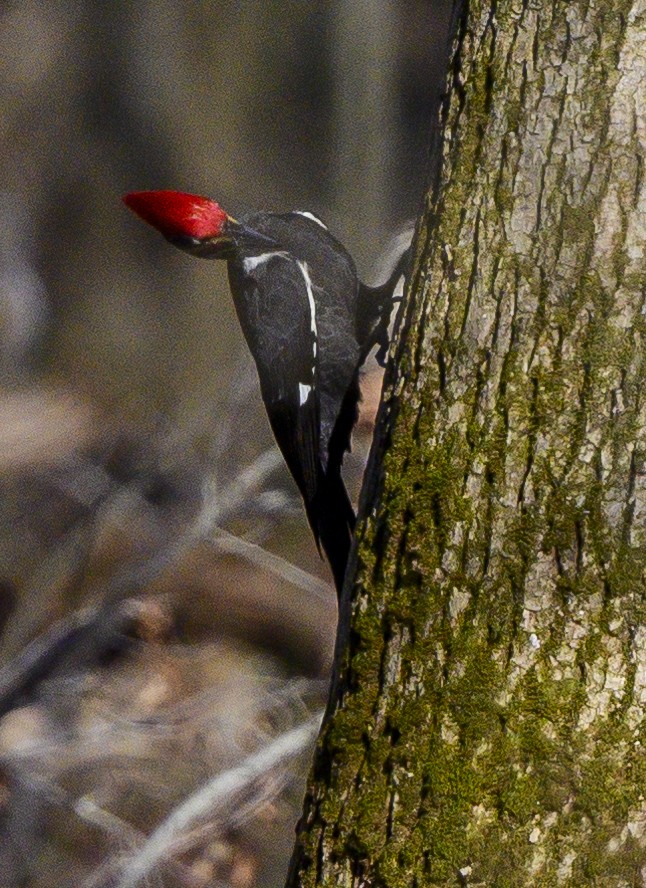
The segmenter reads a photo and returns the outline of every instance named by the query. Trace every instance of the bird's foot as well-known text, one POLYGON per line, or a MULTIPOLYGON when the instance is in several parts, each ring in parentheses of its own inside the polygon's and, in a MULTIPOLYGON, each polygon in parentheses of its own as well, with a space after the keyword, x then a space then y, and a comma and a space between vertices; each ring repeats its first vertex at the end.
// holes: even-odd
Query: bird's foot
POLYGON ((375 356, 376 360, 380 367, 384 368, 386 364, 390 342, 389 329, 392 310, 394 305, 402 302, 404 296, 393 296, 380 306, 380 317, 374 335, 374 341, 379 347, 375 356))
POLYGON ((379 347, 375 357, 377 362, 380 367, 385 368, 390 344, 390 339, 387 327, 382 327, 377 330, 375 342, 379 347))

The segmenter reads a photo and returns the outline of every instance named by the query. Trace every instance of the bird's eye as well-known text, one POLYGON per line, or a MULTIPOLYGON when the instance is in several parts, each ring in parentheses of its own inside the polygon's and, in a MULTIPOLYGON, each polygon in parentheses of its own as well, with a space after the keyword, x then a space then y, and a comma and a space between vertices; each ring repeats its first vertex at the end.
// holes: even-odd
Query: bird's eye
POLYGON ((198 238, 187 235, 174 235, 167 238, 168 241, 175 246, 181 249, 190 249, 199 246, 202 241, 198 238))

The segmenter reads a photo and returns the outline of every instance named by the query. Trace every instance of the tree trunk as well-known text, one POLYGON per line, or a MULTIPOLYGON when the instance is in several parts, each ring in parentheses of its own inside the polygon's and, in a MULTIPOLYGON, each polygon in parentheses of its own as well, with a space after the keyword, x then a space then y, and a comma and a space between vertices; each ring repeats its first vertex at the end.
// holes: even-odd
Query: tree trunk
POLYGON ((444 142, 419 239, 416 265, 387 381, 359 528, 346 645, 340 648, 333 699, 319 745, 289 879, 289 886, 634 886, 646 879, 646 468, 646 178, 646 2, 642 0, 471 0, 457 21, 449 69, 450 93, 443 109, 444 142))

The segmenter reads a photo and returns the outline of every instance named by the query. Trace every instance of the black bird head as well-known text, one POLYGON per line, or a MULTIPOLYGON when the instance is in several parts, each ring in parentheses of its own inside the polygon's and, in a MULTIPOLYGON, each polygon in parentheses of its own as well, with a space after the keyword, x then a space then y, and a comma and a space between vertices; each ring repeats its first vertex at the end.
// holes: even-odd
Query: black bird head
POLYGON ((195 256, 211 259, 227 259, 239 252, 248 255, 277 248, 276 242, 230 217, 215 201, 205 197, 168 190, 132 192, 124 196, 123 200, 126 206, 148 223, 160 231, 167 240, 175 246, 195 256))

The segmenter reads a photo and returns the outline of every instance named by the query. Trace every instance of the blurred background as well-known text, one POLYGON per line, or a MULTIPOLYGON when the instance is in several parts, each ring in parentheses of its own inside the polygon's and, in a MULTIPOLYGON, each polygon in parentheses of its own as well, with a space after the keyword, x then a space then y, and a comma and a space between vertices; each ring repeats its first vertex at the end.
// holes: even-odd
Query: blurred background
MULTIPOLYGON (((430 123, 442 84, 449 0, 333 0, 320 4, 281 0, 144 0, 137 4, 76 0, 5 0, 0 11, 0 558, 0 884, 12 886, 279 886, 284 878, 318 714, 324 704, 335 631, 336 603, 326 565, 317 557, 294 486, 273 444, 252 365, 236 322, 223 263, 198 262, 177 252, 122 207, 121 196, 129 190, 169 188, 210 195, 235 217, 256 209, 309 210, 320 216, 354 256, 363 280, 374 283, 390 240, 419 212, 424 194, 430 123), (200 808, 200 792, 212 793, 200 808)), ((346 477, 356 498, 371 437, 382 378, 373 364, 364 377, 364 404, 346 477)))

